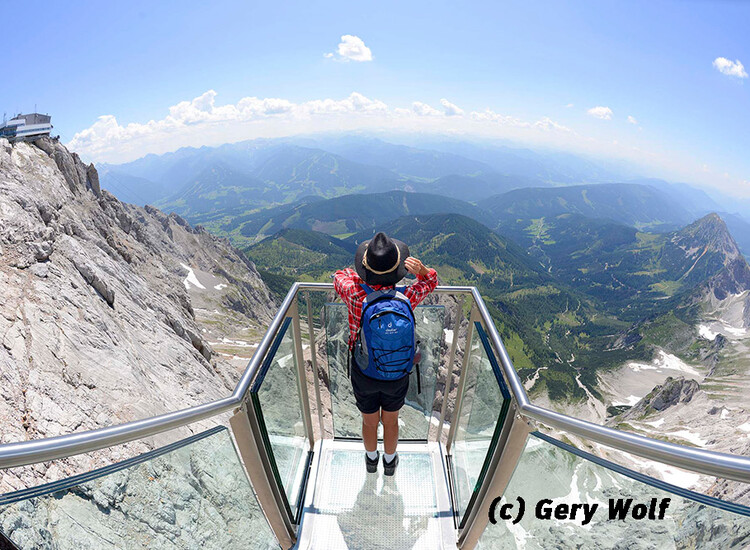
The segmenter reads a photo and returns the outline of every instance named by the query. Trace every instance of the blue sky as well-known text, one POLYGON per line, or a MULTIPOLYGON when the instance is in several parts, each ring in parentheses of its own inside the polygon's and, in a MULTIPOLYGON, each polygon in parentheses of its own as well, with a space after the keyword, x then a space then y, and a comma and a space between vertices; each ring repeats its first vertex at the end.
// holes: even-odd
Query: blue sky
POLYGON ((331 2, 162 2, 82 3, 4 2, 3 19, 6 29, 19 21, 19 39, 6 43, 0 66, 6 78, 0 90, 0 104, 7 113, 38 109, 53 114, 53 122, 62 139, 90 160, 118 162, 187 145, 215 144, 247 138, 336 129, 368 129, 452 133, 512 139, 521 143, 628 159, 642 165, 647 174, 700 183, 750 197, 750 4, 743 2, 426 2, 335 3, 331 2))

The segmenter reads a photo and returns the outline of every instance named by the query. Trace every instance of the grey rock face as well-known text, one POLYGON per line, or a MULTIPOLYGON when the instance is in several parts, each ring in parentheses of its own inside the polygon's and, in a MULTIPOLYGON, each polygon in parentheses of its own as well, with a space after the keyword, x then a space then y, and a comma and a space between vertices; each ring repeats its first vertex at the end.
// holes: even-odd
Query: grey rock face
MULTIPOLYGON (((211 345, 225 336, 245 340, 248 349, 263 333, 276 307, 253 265, 226 242, 190 226, 177 216, 125 204, 98 188, 96 172, 59 143, 48 139, 12 145, 0 138, 0 426, 0 443, 28 440, 93 429, 173 411, 226 396, 233 388, 241 371, 211 345), (186 275, 194 270, 201 277, 211 277, 214 285, 201 288, 188 284, 186 275)), ((185 428, 154 441, 130 443, 122 447, 42 465, 0 472, 0 493, 92 469, 191 432, 185 428)))
POLYGON ((668 377, 664 383, 655 387, 652 391, 629 410, 620 417, 623 419, 641 419, 646 416, 655 412, 660 412, 679 403, 688 403, 700 389, 700 385, 696 381, 683 378, 676 378, 668 377))
POLYGON ((0 508, 0 528, 23 550, 103 549, 108 548, 163 550, 195 548, 228 550, 241 548, 268 549, 278 547, 256 501, 227 431, 222 431, 206 438, 134 466, 65 489, 0 508))

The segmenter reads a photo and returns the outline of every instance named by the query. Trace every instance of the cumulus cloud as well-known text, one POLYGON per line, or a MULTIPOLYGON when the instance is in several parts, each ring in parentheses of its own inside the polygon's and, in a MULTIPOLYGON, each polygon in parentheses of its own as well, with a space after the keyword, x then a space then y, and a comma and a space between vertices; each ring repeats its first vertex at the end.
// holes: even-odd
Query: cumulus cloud
POLYGON ((638 124, 638 122, 633 116, 629 115, 628 114, 627 121, 630 123, 636 125, 638 124))
POLYGON ((379 100, 369 98, 357 92, 353 92, 349 97, 342 100, 325 99, 323 100, 312 100, 299 105, 299 110, 301 114, 311 114, 315 115, 341 113, 386 113, 388 109, 387 105, 379 100))
POLYGON ((409 106, 391 106, 378 99, 354 92, 343 98, 326 98, 295 102, 282 98, 243 97, 235 103, 220 104, 216 90, 209 90, 195 98, 180 102, 168 108, 162 119, 122 124, 112 115, 101 116, 89 127, 75 134, 67 145, 89 161, 118 163, 133 160, 149 153, 160 154, 187 146, 215 145, 261 137, 278 137, 312 132, 357 130, 366 128, 417 131, 451 132, 514 137, 532 136, 536 139, 553 140, 557 136, 577 135, 573 131, 547 117, 531 122, 490 110, 466 112, 446 99, 441 101, 442 110, 417 100, 409 106))
POLYGON ((500 114, 495 112, 489 108, 484 111, 473 111, 470 115, 473 120, 481 122, 494 122, 504 126, 525 127, 531 127, 530 123, 521 120, 515 117, 500 114))
POLYGON ((601 106, 597 106, 592 108, 588 109, 587 113, 592 116, 605 120, 611 120, 613 112, 609 107, 601 106))
POLYGON ((551 131, 572 132, 571 129, 554 121, 548 117, 544 117, 538 121, 534 123, 534 128, 546 131, 551 131))
POLYGON ((280 98, 243 97, 236 104, 216 105, 217 92, 210 90, 189 101, 183 101, 169 108, 167 116, 161 120, 120 125, 113 115, 100 116, 91 127, 76 133, 68 146, 91 158, 110 158, 113 153, 123 153, 134 148, 154 149, 154 143, 175 138, 178 143, 193 143, 212 127, 237 129, 262 122, 276 123, 309 120, 322 116, 332 117, 341 116, 365 117, 389 114, 388 106, 380 100, 369 98, 355 91, 344 99, 325 99, 296 103, 280 98))
POLYGON ((713 66, 720 72, 725 75, 741 78, 748 78, 748 74, 743 65, 739 60, 732 61, 723 57, 718 57, 713 62, 713 66))
POLYGON ((464 114, 464 110, 452 103, 444 98, 440 100, 440 101, 444 109, 445 115, 450 116, 460 116, 464 114))
MULTIPOLYGON (((359 62, 372 61, 373 58, 371 50, 366 46, 361 38, 353 35, 343 35, 337 49, 338 59, 345 61, 355 61, 359 62)), ((330 58, 334 57, 334 53, 325 53, 323 57, 330 58)))
POLYGON ((442 114, 441 112, 429 105, 423 102, 415 101, 412 105, 413 112, 419 116, 438 116, 442 114))

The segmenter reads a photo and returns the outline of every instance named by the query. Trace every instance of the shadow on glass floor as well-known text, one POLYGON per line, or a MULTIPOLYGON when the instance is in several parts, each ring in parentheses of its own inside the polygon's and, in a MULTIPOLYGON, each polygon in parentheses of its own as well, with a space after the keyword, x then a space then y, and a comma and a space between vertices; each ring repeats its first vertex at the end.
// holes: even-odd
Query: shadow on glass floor
POLYGON ((342 536, 348 549, 359 548, 383 550, 397 548, 412 549, 427 530, 429 518, 424 516, 405 516, 404 499, 395 480, 391 477, 369 475, 362 486, 352 509, 338 515, 337 519, 342 536), (383 481, 379 492, 377 486, 383 481))
POLYGON ((304 521, 314 523, 303 528, 312 528, 310 548, 365 550, 435 549, 441 547, 438 509, 431 455, 427 452, 400 451, 400 465, 393 477, 383 476, 382 460, 377 474, 366 474, 363 450, 325 449, 323 453, 320 474, 317 480, 313 505, 306 510, 304 521))

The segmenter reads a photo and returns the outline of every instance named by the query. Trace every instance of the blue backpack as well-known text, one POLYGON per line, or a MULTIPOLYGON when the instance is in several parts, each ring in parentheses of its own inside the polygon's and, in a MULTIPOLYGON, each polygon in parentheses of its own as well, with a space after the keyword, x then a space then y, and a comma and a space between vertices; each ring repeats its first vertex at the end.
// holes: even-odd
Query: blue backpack
POLYGON ((396 380, 410 374, 414 365, 415 349, 415 320, 410 301, 399 289, 375 291, 366 284, 361 284, 367 295, 362 305, 361 327, 355 350, 356 361, 365 375, 371 378, 383 380, 396 380))

